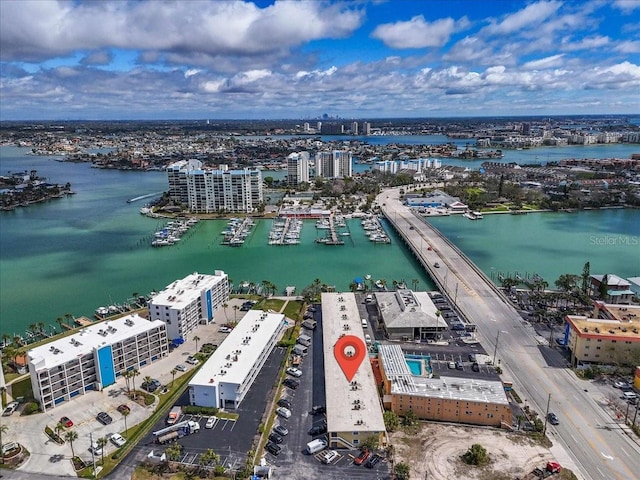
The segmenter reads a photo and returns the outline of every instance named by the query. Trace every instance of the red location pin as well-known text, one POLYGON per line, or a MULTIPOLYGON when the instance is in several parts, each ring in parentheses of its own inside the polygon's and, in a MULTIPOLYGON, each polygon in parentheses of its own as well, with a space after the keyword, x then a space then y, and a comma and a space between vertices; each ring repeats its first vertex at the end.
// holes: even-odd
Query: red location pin
POLYGON ((359 337, 351 335, 346 335, 339 338, 334 347, 334 355, 338 363, 349 382, 351 381, 367 354, 367 348, 364 342, 359 337))

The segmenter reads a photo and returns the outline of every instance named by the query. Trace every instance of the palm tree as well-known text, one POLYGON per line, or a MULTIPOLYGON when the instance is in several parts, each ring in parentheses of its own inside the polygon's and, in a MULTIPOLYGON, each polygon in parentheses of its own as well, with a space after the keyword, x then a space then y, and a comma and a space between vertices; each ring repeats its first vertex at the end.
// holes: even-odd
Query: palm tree
POLYGON ((195 340, 196 346, 196 353, 198 350, 198 342, 200 339, 200 337, 196 335, 193 338, 194 342, 195 340))
POLYGON ((130 371, 132 384, 132 389, 135 394, 135 377, 140 375, 140 371, 134 368, 130 371))
POLYGON ((44 332, 45 324, 42 322, 38 322, 37 325, 38 329, 38 333, 42 335, 44 334, 44 332))
POLYGON ((62 331, 64 331, 64 326, 63 328, 64 321, 63 317, 57 317, 56 320, 57 323, 59 324, 61 332, 62 331))
POLYGON ((75 458, 75 454, 73 446, 73 442, 78 439, 78 435, 76 431, 74 430, 70 430, 66 432, 64 436, 64 440, 68 441, 70 445, 72 452, 72 458, 75 458))
POLYGON ((418 283, 419 285, 419 279, 415 278, 413 279, 412 280, 413 290, 415 291, 417 288, 418 283))
POLYGON ((127 422, 127 417, 130 413, 130 410, 126 409, 121 412, 123 417, 124 417, 125 427, 125 436, 126 436, 128 431, 127 422))
POLYGON ((218 464, 220 460, 220 456, 212 449, 208 449, 200 455, 199 462, 201 466, 207 466, 211 464, 218 464))
POLYGON ((122 375, 122 376, 125 380, 125 382, 127 390, 127 393, 130 397, 131 392, 130 385, 131 374, 130 371, 125 371, 122 375))
POLYGON ((226 302, 222 305, 225 316, 226 321, 228 322, 228 317, 226 309, 227 309, 228 305, 226 302))
MULTIPOLYGON (((2 439, 2 435, 7 433, 9 429, 8 425, 4 424, 0 424, 0 446, 3 445, 2 439)), ((0 450, 2 450, 1 453, 2 464, 4 464, 4 451, 5 450, 1 449, 0 450)))
POLYGON ((357 291, 358 287, 358 284, 355 282, 351 282, 349 285, 349 289, 352 293, 357 291))
POLYGON ((5 333, 2 335, 3 346, 7 346, 9 341, 11 338, 11 336, 9 334, 5 333))
POLYGON ((64 431, 65 427, 61 422, 58 422, 54 428, 55 433, 59 436, 60 436, 60 432, 64 431))
POLYGON ((177 372, 178 371, 174 368, 173 368, 170 373, 171 373, 172 377, 172 381, 171 386, 173 386, 175 376, 177 372))
POLYGON ((237 312, 239 309, 238 305, 234 305, 233 307, 234 313, 234 323, 238 324, 237 323, 237 312))
POLYGON ((106 437, 99 437, 96 442, 98 446, 101 451, 101 455, 102 465, 104 465, 104 451, 108 441, 106 437))
POLYGON ((147 384, 145 385, 150 386, 152 381, 153 381, 152 377, 147 375, 143 379, 144 384, 147 384))

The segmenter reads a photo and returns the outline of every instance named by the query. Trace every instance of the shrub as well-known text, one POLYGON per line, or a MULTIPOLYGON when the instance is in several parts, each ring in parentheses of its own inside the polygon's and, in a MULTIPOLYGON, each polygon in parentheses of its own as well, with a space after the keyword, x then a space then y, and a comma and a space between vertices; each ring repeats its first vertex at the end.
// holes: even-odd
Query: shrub
POLYGON ((217 414, 220 409, 213 407, 189 406, 184 406, 183 409, 184 413, 188 414, 197 415, 203 415, 212 416, 217 414))
POLYGON ((30 415, 35 413, 39 411, 39 407, 38 403, 34 402, 30 402, 24 405, 21 416, 22 415, 30 415))
POLYGON ((462 460, 466 463, 470 465, 474 465, 479 466, 487 464, 489 461, 489 457, 486 450, 482 445, 478 444, 473 444, 466 453, 462 455, 462 460))

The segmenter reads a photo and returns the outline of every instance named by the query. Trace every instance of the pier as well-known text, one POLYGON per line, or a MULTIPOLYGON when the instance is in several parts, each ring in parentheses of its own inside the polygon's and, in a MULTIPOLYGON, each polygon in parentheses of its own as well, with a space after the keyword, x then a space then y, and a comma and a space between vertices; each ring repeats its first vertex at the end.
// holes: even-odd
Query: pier
POLYGON ((566 418, 565 427, 554 432, 554 443, 559 443, 556 457, 584 479, 616 478, 632 478, 634 472, 640 471, 640 456, 616 456, 617 463, 604 464, 598 461, 603 452, 618 452, 631 447, 623 436, 606 438, 594 425, 608 421, 600 408, 586 393, 583 383, 571 372, 561 368, 551 368, 543 355, 534 330, 519 314, 501 290, 461 251, 425 219, 415 214, 402 203, 399 187, 381 192, 376 199, 381 211, 438 287, 468 324, 477 326, 475 334, 487 351, 494 351, 505 378, 513 382, 514 390, 539 412, 544 412, 549 398, 554 398, 554 411, 566 418), (574 408, 580 404, 580 412, 574 408), (578 421, 579 429, 573 426, 578 421), (602 476, 594 475, 599 470, 602 476))

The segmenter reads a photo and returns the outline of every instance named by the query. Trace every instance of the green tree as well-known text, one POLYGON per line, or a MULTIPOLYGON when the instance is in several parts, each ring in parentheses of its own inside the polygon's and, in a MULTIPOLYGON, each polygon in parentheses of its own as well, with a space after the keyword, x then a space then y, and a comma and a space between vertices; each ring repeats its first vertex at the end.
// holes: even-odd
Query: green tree
POLYGON ((557 288, 565 292, 570 292, 574 290, 577 286, 580 279, 579 275, 569 274, 562 274, 554 283, 557 288))
POLYGON ((205 466, 216 465, 220 462, 220 457, 214 450, 209 448, 205 452, 200 455, 199 460, 200 465, 205 466))
POLYGON ((379 448, 379 437, 376 435, 368 435, 362 442, 360 446, 367 449, 371 451, 375 450, 379 448))
POLYGON ((419 279, 415 278, 413 279, 412 280, 413 290, 415 291, 417 290, 417 286, 420 282, 419 279))
POLYGON ((139 370, 135 369, 130 370, 131 379, 132 385, 132 389, 135 394, 135 377, 139 376, 140 374, 139 370))
POLYGON ((171 461, 177 461, 180 457, 182 453, 182 445, 176 442, 175 442, 165 449, 165 451, 167 458, 171 461))
POLYGON ((385 410, 383 416, 385 427, 388 432, 394 432, 398 428, 399 424, 399 420, 397 414, 394 412, 389 410, 385 410))
POLYGON ((406 427, 409 427, 414 426, 418 424, 418 418, 415 413, 411 410, 409 410, 402 418, 402 425, 406 427))
POLYGON ((174 381, 176 373, 177 373, 177 371, 174 367, 170 372, 172 376, 172 379, 171 386, 173 386, 174 381))
POLYGON ((239 306, 238 305, 234 305, 233 307, 234 313, 234 324, 237 324, 237 311, 239 310, 239 306))
POLYGON ((473 444, 468 450, 462 457, 464 462, 470 465, 481 466, 486 464, 490 461, 486 449, 482 445, 478 444, 473 444))
POLYGON ((403 462, 399 462, 401 463, 396 464, 394 468, 395 478, 398 480, 409 480, 410 478, 410 469, 409 465, 403 462))
POLYGON ((97 439, 96 443, 99 448, 101 451, 101 455, 102 465, 104 465, 104 454, 105 448, 108 443, 108 441, 106 437, 101 437, 97 439))
POLYGON ((198 342, 200 341, 200 337, 196 335, 193 337, 193 341, 195 341, 196 347, 196 353, 198 350, 198 342))
POLYGON ((124 419, 125 425, 125 436, 127 436, 128 431, 127 422, 127 418, 130 413, 130 410, 126 409, 121 412, 124 419))
POLYGON ((228 322, 228 317, 227 313, 228 303, 224 302, 222 306, 223 308, 223 313, 224 311, 226 321, 228 322))
POLYGON ((583 295, 587 295, 588 293, 590 282, 590 262, 586 262, 584 265, 583 270, 581 277, 582 282, 581 287, 581 288, 583 295))
POLYGON ((64 438, 65 441, 69 442, 72 453, 72 456, 74 459, 75 455, 74 448, 73 446, 73 442, 78 439, 78 435, 76 431, 74 430, 70 430, 65 433, 64 438))
POLYGON ((602 279, 599 286, 599 297, 603 300, 607 298, 608 294, 608 274, 605 274, 602 278, 602 279))

